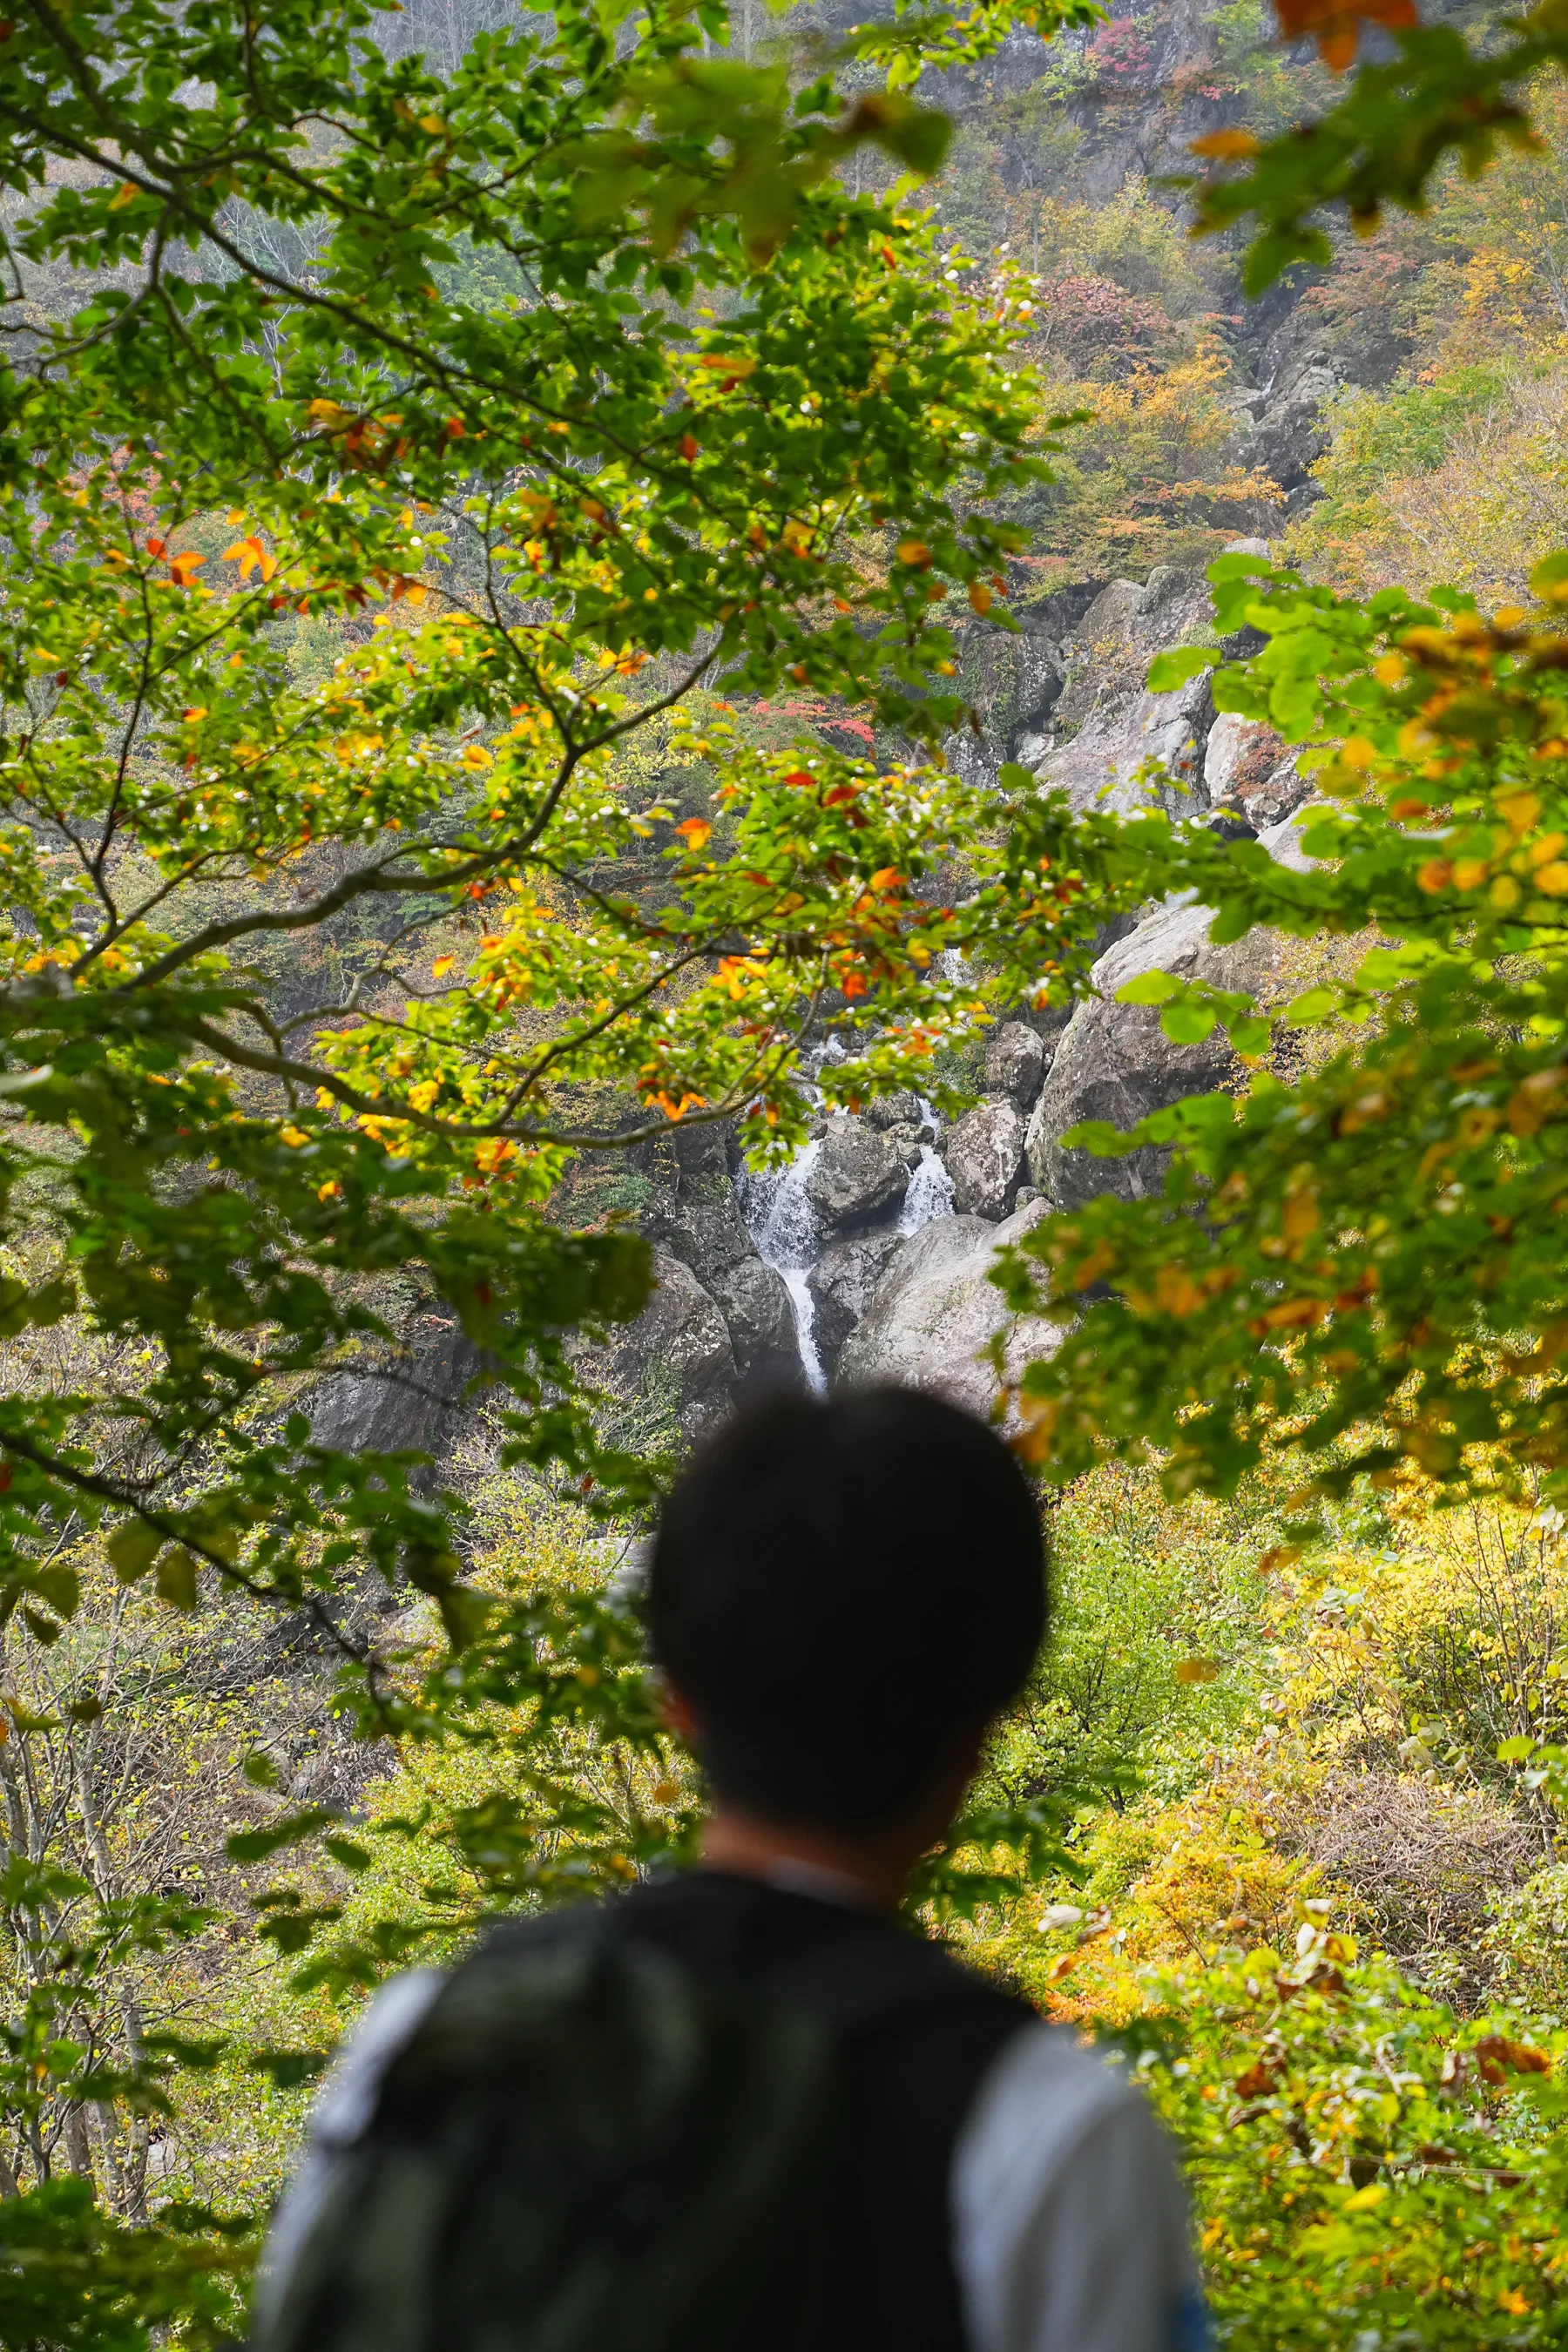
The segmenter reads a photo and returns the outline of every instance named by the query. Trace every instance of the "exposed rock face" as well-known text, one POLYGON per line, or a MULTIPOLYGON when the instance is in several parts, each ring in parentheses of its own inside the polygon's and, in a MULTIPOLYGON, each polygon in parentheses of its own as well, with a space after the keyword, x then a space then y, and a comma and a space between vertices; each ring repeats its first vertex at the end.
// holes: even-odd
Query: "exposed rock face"
POLYGON ((682 1429, 689 1439, 697 1439, 722 1418, 739 1374, 728 1327, 719 1307, 687 1265, 662 1247, 654 1248, 655 1291, 637 1320, 613 1337, 604 1352, 610 1385, 630 1396, 641 1388, 650 1370, 660 1375, 673 1386, 682 1429))
MULTIPOLYGON (((1104 1160, 1060 1143, 1061 1135, 1080 1120, 1106 1120, 1124 1130, 1184 1097, 1220 1087, 1236 1066, 1227 1036, 1218 1026, 1203 1044, 1176 1045, 1163 1034, 1158 1008, 1119 1004, 1115 995, 1132 978, 1157 969, 1184 979, 1203 977, 1220 988, 1267 993, 1283 943, 1277 933, 1255 930, 1235 944, 1215 948, 1207 938, 1212 910, 1191 903, 1162 908, 1100 959, 1092 971, 1098 995, 1079 1003, 1063 1035, 1028 1127, 1026 1147, 1033 1182, 1062 1207, 1076 1207, 1108 1190, 1133 1199, 1161 1189, 1167 1153, 1155 1147, 1104 1160)), ((1259 837, 1263 846, 1286 862, 1300 863, 1296 822, 1288 821, 1259 837)))
POLYGON ((1146 803, 1145 788, 1135 780, 1146 761, 1161 761, 1181 790, 1161 787, 1158 797, 1175 812, 1206 804, 1203 776, 1206 739, 1213 714, 1206 677, 1196 678, 1173 693, 1151 695, 1142 683, 1150 660, 1164 647, 1214 635, 1208 583, 1201 569, 1156 568, 1145 584, 1114 580, 1100 593, 1074 631, 1068 646, 1068 679, 1051 716, 1055 741, 1038 769, 1042 781, 1064 790, 1077 810, 1100 805, 1127 810, 1146 803))
POLYGON ((826 1231, 837 1234, 868 1223, 902 1199, 910 1174, 902 1154, 894 1140, 855 1117, 846 1116, 829 1119, 805 1188, 814 1211, 826 1231))
POLYGON ((1237 812, 1259 834, 1281 822, 1310 795, 1310 782, 1297 772, 1296 756, 1271 728, 1229 712, 1215 718, 1208 738, 1205 764, 1205 782, 1211 803, 1237 812))
POLYGON ((924 1116, 921 1097, 912 1089, 903 1088, 879 1098, 869 1105, 864 1114, 865 1120, 870 1127, 883 1131, 907 1126, 919 1127, 924 1116))
POLYGON ((985 1085, 989 1093, 1005 1097, 1018 1110, 1026 1111, 1037 1093, 1045 1070, 1046 1048, 1036 1032, 1021 1022, 1002 1023, 989 1036, 984 1059, 985 1085))
POLYGON ((1011 1325, 1005 1361, 1014 1375, 1032 1358, 1050 1352, 1058 1339, 1056 1327, 1035 1318, 1013 1318, 987 1276, 997 1245, 1021 1238, 1045 1212, 1037 1202, 997 1226, 966 1215, 940 1219, 900 1242, 858 1328, 844 1345, 837 1371, 840 1382, 852 1385, 894 1382, 942 1394, 978 1413, 988 1412, 996 1392, 991 1367, 975 1360, 997 1331, 1011 1325))
POLYGON ((710 1287, 728 1328, 741 1391, 800 1383, 801 1370, 793 1303, 781 1274, 754 1255, 714 1276, 710 1287))
POLYGON ((1270 727, 1226 711, 1216 716, 1209 732, 1204 763, 1205 782, 1212 802, 1242 797, 1249 783, 1257 785, 1278 766, 1285 749, 1282 740, 1270 727))
POLYGON ((461 1412, 465 1388, 481 1366, 479 1350, 467 1339, 450 1309, 438 1306, 411 1317, 399 1347, 368 1349, 361 1362, 326 1374, 308 1401, 312 1439, 318 1445, 345 1451, 422 1451, 439 1456, 446 1452, 461 1412))
POLYGON ((899 1154, 907 1171, 911 1171, 921 1161, 922 1142, 933 1140, 935 1130, 930 1125, 909 1122, 887 1127, 882 1131, 885 1141, 899 1154))
POLYGON ((813 1305, 812 1336, 823 1371, 832 1377, 846 1342, 862 1318, 887 1265, 900 1245, 900 1235, 889 1226, 842 1238, 831 1243, 811 1267, 806 1285, 813 1305))
POLYGON ((1010 1101, 984 1101, 961 1117, 946 1139, 944 1156, 953 1188, 954 1209, 960 1216, 974 1216, 996 1222, 1007 1214, 1016 1185, 1023 1176, 1026 1119, 1010 1101))

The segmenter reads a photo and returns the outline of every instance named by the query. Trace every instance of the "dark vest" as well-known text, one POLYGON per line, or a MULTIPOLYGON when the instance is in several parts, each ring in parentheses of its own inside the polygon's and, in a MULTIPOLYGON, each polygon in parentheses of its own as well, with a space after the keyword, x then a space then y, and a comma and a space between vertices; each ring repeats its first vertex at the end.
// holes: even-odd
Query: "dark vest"
MULTIPOLYGON (((988 1984, 935 1945, 889 1919, 715 1871, 667 1876, 613 1900, 605 1916, 621 1932, 661 1948, 690 1971, 722 1987, 767 1992, 805 2008, 829 2026, 839 2054, 842 2123, 828 2263, 830 2325, 813 2352, 964 2352, 966 2342, 951 2248, 949 2181, 955 2140, 982 2080, 1005 2043, 1037 2015, 1027 2003, 988 1984)), ((500 1937, 537 1935, 542 1921, 499 1930, 500 1937)))

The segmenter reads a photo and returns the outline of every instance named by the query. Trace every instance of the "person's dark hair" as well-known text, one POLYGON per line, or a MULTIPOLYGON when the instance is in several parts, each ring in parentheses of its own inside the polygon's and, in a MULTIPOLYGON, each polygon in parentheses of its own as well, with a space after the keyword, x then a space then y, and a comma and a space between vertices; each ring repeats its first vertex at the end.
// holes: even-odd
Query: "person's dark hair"
POLYGON ((890 1824, 917 1802, 951 1759, 1017 1693, 1030 1671, 1045 1628, 1047 1567, 1040 1517, 1023 1473, 996 1433, 931 1395, 886 1388, 823 1400, 774 1396, 742 1410, 693 1459, 667 1501, 654 1550, 647 1594, 654 1654, 698 1717, 700 1758, 719 1796, 779 1823, 861 1832, 890 1824))

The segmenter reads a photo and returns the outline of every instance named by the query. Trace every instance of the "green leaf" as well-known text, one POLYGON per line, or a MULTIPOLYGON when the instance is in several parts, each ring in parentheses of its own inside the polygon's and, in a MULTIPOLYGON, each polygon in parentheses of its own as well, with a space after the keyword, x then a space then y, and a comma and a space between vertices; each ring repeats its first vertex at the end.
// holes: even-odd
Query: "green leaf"
POLYGON ((246 2063, 250 2072, 267 2076, 278 2090, 290 2090, 319 2078, 330 2063, 331 2053, 310 2050, 258 2049, 249 2053, 246 2063))
POLYGON ((1151 692, 1164 693, 1175 690, 1216 664, 1220 656, 1216 647, 1189 646, 1163 651, 1154 657, 1146 674, 1146 686, 1151 692))
POLYGON ((335 1811, 321 1808, 306 1808, 261 1828, 232 1833, 226 1842, 226 1850, 230 1859, 239 1863, 257 1863, 287 1847, 316 1835, 321 1830, 336 1823, 341 1817, 335 1811))
POLYGON ((198 1573, 196 1560, 184 1546, 176 1545, 164 1553, 158 1562, 154 1580, 158 1596, 170 1606, 184 1612, 194 1612, 198 1604, 198 1573))
POLYGON ((322 1838, 323 1848, 343 1867, 356 1874, 365 1870, 374 1859, 371 1850, 356 1841, 342 1836, 328 1835, 322 1838))
POLYGON ((133 1519, 123 1523, 112 1531, 107 1540, 106 1549, 110 1564, 118 1580, 124 1584, 133 1583, 148 1571, 167 1540, 166 1537, 140 1519, 133 1519))
POLYGON ((1157 970, 1137 975, 1117 991, 1116 1003, 1131 1005, 1155 1005, 1168 1002, 1184 985, 1180 980, 1162 971, 1157 970))
POLYGON ((1232 1047, 1237 1054, 1251 1057, 1260 1056, 1268 1052, 1272 1041, 1272 1023, 1260 1015, 1234 1020, 1227 1025, 1232 1047))
POLYGON ((1283 1017, 1289 1026, 1298 1027, 1316 1024, 1338 1011, 1341 1001, 1338 991, 1323 985, 1317 985, 1300 993, 1286 1007, 1283 1017))
POLYGON ((1169 1005, 1162 1016, 1161 1026, 1166 1035, 1176 1045, 1191 1045, 1204 1042, 1212 1033, 1217 1022, 1217 1010, 1213 1004, 1201 1002, 1184 1002, 1169 1005))
POLYGON ((76 1570, 63 1563, 56 1563, 37 1571, 33 1580, 33 1590, 60 1619, 69 1620, 76 1613, 80 1599, 80 1579, 76 1570))

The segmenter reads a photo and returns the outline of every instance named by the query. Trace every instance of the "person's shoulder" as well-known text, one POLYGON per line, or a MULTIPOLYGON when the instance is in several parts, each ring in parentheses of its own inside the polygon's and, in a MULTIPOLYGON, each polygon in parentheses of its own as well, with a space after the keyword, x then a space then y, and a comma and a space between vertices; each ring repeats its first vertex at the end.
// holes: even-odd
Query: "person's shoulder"
POLYGON ((1003 2045, 978 2090, 964 2125, 963 2138, 973 2158, 1007 2167, 1021 2161, 1026 2150, 1035 2160, 1060 2159, 1098 2132, 1157 2136, 1158 2127, 1141 2086, 1121 2061, 1089 2045, 1072 2028, 1037 2019, 1025 2025, 1003 2045))
POLYGON ((1069 2096, 1099 2110, 1143 2102, 1143 2095, 1120 2055, 1097 2048, 1070 2025, 1050 2021, 1036 2013, 1006 2047, 998 2062, 996 2087, 1016 2096, 1035 2097, 1045 2092, 1058 2098, 1069 2096))

